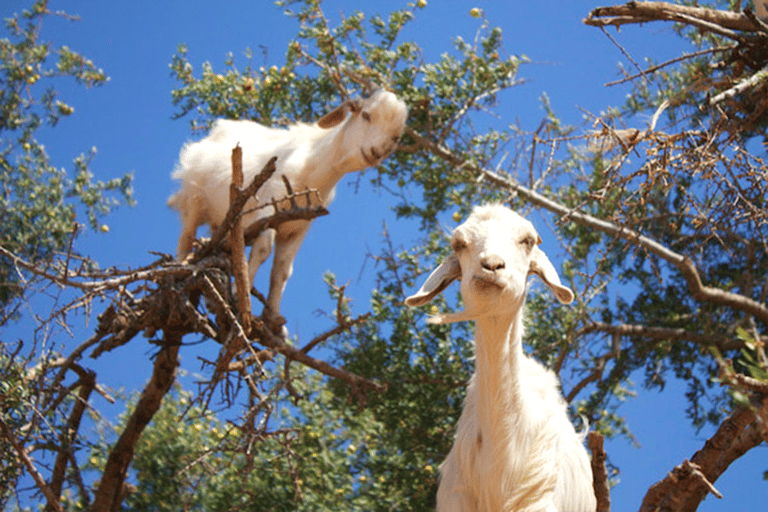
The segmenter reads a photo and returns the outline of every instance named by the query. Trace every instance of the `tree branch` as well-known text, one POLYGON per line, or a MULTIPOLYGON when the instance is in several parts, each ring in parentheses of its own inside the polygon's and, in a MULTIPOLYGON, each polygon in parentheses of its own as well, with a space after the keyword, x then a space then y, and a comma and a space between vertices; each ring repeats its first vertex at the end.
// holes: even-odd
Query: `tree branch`
POLYGON ((680 56, 669 60, 657 65, 651 66, 643 70, 639 73, 617 80, 603 84, 607 87, 621 84, 655 72, 665 67, 687 59, 691 59, 712 53, 724 52, 735 49, 738 45, 732 44, 727 46, 722 46, 714 48, 710 48, 690 53, 684 53, 680 56))
POLYGON ((720 426, 716 432, 692 458, 675 467, 667 477, 651 486, 643 500, 640 512, 662 511, 693 512, 708 493, 719 495, 712 485, 721 474, 727 470, 731 463, 762 442, 762 438, 757 418, 751 409, 740 408, 730 415, 720 426))
MULTIPOLYGON (((80 424, 88 402, 91 393, 96 386, 96 377, 94 371, 85 371, 79 382, 80 389, 77 397, 74 401, 70 415, 67 422, 63 427, 60 436, 60 443, 58 448, 58 452, 52 473, 50 486, 52 492, 58 499, 61 495, 66 471, 67 463, 72 457, 72 445, 78 435, 80 424)), ((46 511, 50 511, 54 510, 50 503, 46 506, 46 511)))
POLYGON ((597 502, 596 512, 610 512, 610 490, 606 465, 607 456, 603 446, 603 435, 593 431, 588 433, 588 446, 592 454, 591 465, 593 476, 593 487, 597 502))
POLYGON ((748 78, 739 82, 734 86, 729 89, 709 98, 708 103, 709 107, 715 105, 727 99, 732 98, 761 83, 768 80, 768 66, 766 66, 748 78))
MULTIPOLYGON (((251 313, 250 290, 252 283, 249 283, 249 270, 245 260, 245 250, 244 233, 242 223, 242 218, 239 214, 233 221, 232 232, 230 239, 231 247, 230 256, 237 294, 237 305, 239 320, 245 330, 249 330, 251 319, 251 313)), ((241 190, 243 184, 242 157, 242 149, 238 144, 232 151, 232 180, 230 188, 230 209, 240 200, 241 190)))
POLYGON ((240 216, 245 204, 274 173, 276 169, 275 164, 277 157, 272 157, 244 190, 241 191, 235 201, 231 201, 230 206, 225 218, 212 235, 211 239, 199 252, 195 254, 191 261, 193 263, 201 260, 212 253, 218 248, 232 228, 236 219, 240 216))
POLYGON ((599 322, 592 322, 587 325, 576 334, 581 335, 588 334, 596 331, 633 337, 642 337, 659 340, 686 340, 704 346, 714 346, 723 351, 737 350, 744 347, 744 342, 736 337, 703 335, 680 328, 672 328, 625 324, 612 325, 599 322))
POLYGON ((595 369, 590 374, 575 385, 567 395, 565 398, 566 402, 570 403, 578 394, 582 389, 592 382, 601 380, 602 378, 603 372, 607 364, 611 359, 615 359, 619 357, 621 352, 621 347, 620 343, 621 339, 620 334, 614 333, 612 341, 611 350, 596 359, 595 369))
POLYGON ((124 481, 138 441, 145 428, 159 409, 163 398, 170 389, 175 379, 178 362, 178 353, 181 342, 182 332, 169 327, 165 332, 162 348, 156 358, 152 375, 122 433, 110 452, 90 512, 110 512, 119 510, 124 481))
POLYGON ((27 470, 37 486, 46 498, 47 505, 56 512, 63 512, 59 503, 59 498, 46 483, 44 478, 37 470, 34 464, 30 459, 25 450, 16 441, 11 431, 0 417, 0 432, 8 441, 25 466, 27 470))
POLYGON ((263 322, 258 322, 252 327, 251 338, 258 339, 261 344, 281 354, 285 357, 305 365, 327 375, 344 381, 356 388, 371 389, 381 393, 386 390, 386 386, 364 378, 342 369, 334 367, 326 362, 310 356, 301 350, 285 343, 282 337, 274 334, 263 322))
POLYGON ((625 24, 644 23, 652 21, 670 21, 694 24, 706 30, 720 29, 722 35, 733 38, 742 38, 733 31, 741 31, 752 32, 759 31, 760 27, 753 23, 746 14, 700 7, 694 7, 664 2, 647 1, 637 2, 632 1, 619 6, 600 7, 592 10, 582 22, 587 25, 601 27, 612 25, 618 27, 625 24))
POLYGON ((443 146, 439 145, 420 135, 411 128, 407 128, 406 132, 423 147, 427 149, 437 156, 456 166, 460 165, 482 176, 495 185, 506 189, 532 204, 543 208, 561 216, 561 221, 572 221, 580 225, 586 226, 611 236, 623 239, 634 245, 638 245, 652 254, 668 262, 677 268, 685 279, 693 297, 699 300, 734 308, 751 314, 768 325, 768 306, 748 297, 716 288, 703 285, 695 266, 688 256, 679 254, 634 230, 600 219, 574 209, 569 208, 558 202, 550 199, 510 179, 489 170, 469 164, 443 146))

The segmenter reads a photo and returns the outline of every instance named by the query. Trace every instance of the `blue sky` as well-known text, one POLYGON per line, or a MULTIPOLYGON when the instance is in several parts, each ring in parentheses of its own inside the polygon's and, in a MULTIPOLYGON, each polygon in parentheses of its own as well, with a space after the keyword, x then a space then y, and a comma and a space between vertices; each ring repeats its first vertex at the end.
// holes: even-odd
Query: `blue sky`
MULTIPOLYGON (((136 207, 124 207, 104 220, 110 232, 87 234, 78 248, 104 266, 137 267, 156 259, 149 251, 174 253, 179 229, 178 218, 164 203, 176 187, 169 177, 183 142, 191 137, 188 120, 174 120, 170 92, 177 85, 171 80, 168 66, 178 44, 185 43, 197 74, 205 60, 220 72, 227 53, 234 53, 236 66, 245 67, 244 49, 254 49, 256 65, 261 65, 261 49, 266 50, 265 66, 280 65, 288 40, 297 32, 297 25, 267 0, 76 2, 51 0, 50 8, 81 16, 78 22, 48 18, 42 37, 85 54, 111 77, 105 86, 87 91, 67 83, 60 85, 61 97, 75 108, 75 114, 40 135, 55 165, 71 169, 72 158, 94 146, 98 151, 91 168, 102 181, 133 171, 136 207)), ((536 63, 522 67, 519 76, 530 81, 502 95, 498 114, 505 123, 519 122, 526 129, 536 129, 544 114, 538 98, 546 92, 555 111, 567 122, 579 124, 583 109, 597 114, 608 106, 621 104, 629 90, 628 86, 605 88, 604 84, 616 78, 621 53, 601 31, 580 22, 599 3, 576 0, 513 2, 430 0, 403 35, 423 46, 427 61, 452 50, 452 37, 473 38, 480 21, 469 16, 470 8, 481 7, 490 21, 502 29, 506 51, 526 55, 536 63)), ((372 191, 364 179, 357 188, 352 177, 340 182, 330 215, 316 221, 296 261, 296 270, 288 285, 282 304, 290 331, 306 339, 332 325, 316 309, 332 309, 321 275, 333 270, 339 283, 351 282, 347 294, 355 299, 353 312, 364 313, 376 269, 365 253, 378 251, 384 223, 396 244, 409 247, 418 236, 417 226, 396 219, 390 208, 395 201, 384 192, 372 191)), ((638 389, 639 395, 622 409, 641 446, 638 450, 622 438, 606 443, 611 460, 621 468, 621 483, 612 491, 613 511, 637 509, 648 487, 701 447, 714 430, 693 431, 684 416, 683 386, 672 381, 662 394, 638 389)), ((737 461, 715 485, 725 496, 723 500, 707 499, 699 509, 706 512, 767 510, 768 486, 761 475, 768 467, 765 446, 737 461)), ((136 339, 129 349, 114 352, 93 363, 100 380, 114 387, 139 388, 148 376, 150 346, 142 339, 136 339)), ((650 24, 643 27, 627 27, 613 34, 640 63, 646 55, 660 61, 687 49, 665 24, 650 24)), ((329 17, 354 10, 385 14, 404 5, 404 1, 369 0, 365 1, 327 0, 323 8, 329 17)), ((3 19, 26 6, 26 2, 11 0, 0 5, 3 19)), ((194 372, 198 368, 193 347, 182 351, 182 365, 194 372)), ((556 264, 564 254, 554 241, 545 241, 545 249, 556 264)), ((75 335, 87 336, 94 320, 75 335)), ((261 271, 256 286, 266 288, 261 271)), ((541 227, 545 223, 534 215, 531 219, 541 227)), ((23 336, 22 330, 7 335, 23 336)))

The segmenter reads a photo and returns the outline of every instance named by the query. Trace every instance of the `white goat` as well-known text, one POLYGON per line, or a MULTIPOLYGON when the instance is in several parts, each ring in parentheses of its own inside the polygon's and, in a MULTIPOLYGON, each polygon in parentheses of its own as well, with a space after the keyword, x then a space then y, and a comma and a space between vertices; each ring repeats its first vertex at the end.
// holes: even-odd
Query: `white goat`
POLYGON ((588 453, 568 418, 556 375, 525 355, 522 348, 523 312, 528 274, 538 274, 563 304, 573 301, 573 292, 563 285, 548 258, 537 246, 541 241, 532 224, 501 204, 475 207, 468 220, 454 231, 451 244, 454 251, 432 273, 418 292, 405 301, 408 306, 417 306, 427 303, 456 279, 460 279, 461 293, 466 306, 465 311, 430 317, 429 323, 445 323, 476 319, 475 346, 477 366, 469 384, 453 447, 441 467, 441 477, 437 498, 437 512, 558 511, 567 512, 596 511, 588 453))
MULTIPOLYGON (((231 150, 238 143, 242 146, 244 183, 248 185, 271 157, 277 156, 276 171, 244 209, 243 225, 247 227, 258 219, 272 213, 270 208, 252 209, 256 206, 284 196, 286 192, 281 174, 288 179, 294 190, 316 189, 324 207, 332 201, 336 185, 345 174, 380 164, 395 148, 404 130, 407 117, 407 106, 391 92, 377 88, 367 99, 347 101, 312 125, 298 123, 286 129, 269 128, 251 121, 239 120, 218 120, 208 136, 201 141, 187 144, 182 148, 178 164, 172 176, 181 181, 181 189, 168 199, 168 205, 181 212, 182 228, 176 256, 181 260, 190 253, 198 226, 209 224, 213 231, 224 220, 229 204, 229 187, 231 180, 231 150)), ((253 243, 249 261, 249 275, 251 284, 259 267, 268 257, 274 244, 275 251, 266 310, 270 319, 279 319, 280 304, 285 285, 292 272, 295 256, 309 228, 310 222, 298 220, 284 223, 277 228, 264 231, 253 243)))

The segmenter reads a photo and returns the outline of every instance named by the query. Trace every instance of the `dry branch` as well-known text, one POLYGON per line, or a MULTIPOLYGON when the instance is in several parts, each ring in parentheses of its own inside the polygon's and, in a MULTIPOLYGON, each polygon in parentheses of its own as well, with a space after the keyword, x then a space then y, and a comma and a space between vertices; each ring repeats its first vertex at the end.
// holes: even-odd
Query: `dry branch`
MULTIPOLYGON (((82 418, 87 406, 91 392, 96 388, 96 374, 92 371, 86 371, 77 384, 80 389, 74 403, 69 417, 60 434, 58 452, 54 465, 51 477, 51 491, 58 499, 61 495, 66 474, 67 463, 73 459, 73 453, 72 446, 75 442, 82 418)), ((45 510, 54 510, 49 503, 45 510)))
POLYGON ((285 357, 305 365, 331 377, 339 379, 346 382, 354 388, 365 390, 373 390, 378 392, 382 392, 386 390, 386 386, 364 378, 340 368, 335 367, 326 362, 310 356, 301 350, 286 343, 282 337, 275 334, 264 324, 260 323, 253 326, 252 333, 252 337, 258 339, 261 344, 279 353, 285 357))
POLYGON ((692 458, 675 467, 664 479, 651 486, 643 500, 640 511, 645 512, 657 511, 694 512, 700 503, 708 493, 718 494, 713 484, 722 473, 726 471, 732 462, 763 441, 757 419, 752 409, 741 408, 732 413, 720 426, 716 432, 692 458))
POLYGON ((244 236, 247 243, 255 238, 260 233, 267 229, 275 228, 281 223, 293 220, 311 220, 320 216, 326 215, 330 212, 323 206, 310 206, 310 195, 317 193, 312 190, 291 194, 286 198, 294 204, 290 209, 278 210, 271 216, 261 218, 246 228, 244 236), (296 202, 296 198, 304 195, 307 199, 307 207, 299 207, 296 202))
POLYGON ((707 347, 714 346, 723 351, 739 350, 745 346, 743 341, 733 336, 704 335, 681 328, 674 328, 627 324, 607 324, 600 322, 591 322, 577 332, 576 338, 593 332, 602 332, 610 334, 659 340, 666 340, 679 341, 686 340, 707 347))
POLYGON ((748 78, 739 82, 734 86, 729 89, 718 94, 710 98, 708 102, 710 106, 715 105, 725 100, 733 98, 738 95, 743 93, 761 83, 768 80, 768 66, 766 66, 748 78))
POLYGON ((175 380, 179 349, 183 332, 172 326, 166 329, 162 348, 156 358, 151 378, 144 390, 120 437, 111 450, 91 508, 91 512, 109 512, 119 509, 122 492, 129 465, 133 458, 135 447, 142 433, 159 408, 162 400, 169 390, 175 380))
POLYGON ((672 469, 662 481, 658 482, 651 487, 647 493, 641 505, 640 512, 652 512, 669 510, 672 511, 682 510, 677 502, 669 495, 676 494, 677 488, 684 487, 697 486, 706 489, 706 492, 710 492, 718 498, 723 497, 701 471, 699 466, 685 459, 681 464, 672 469))
MULTIPOLYGON (((245 249, 244 234, 241 215, 237 215, 233 222, 231 238, 231 248, 230 255, 237 294, 237 306, 240 322, 245 330, 249 330, 251 318, 250 287, 248 267, 245 258, 245 249)), ((230 209, 236 207, 240 196, 243 183, 242 160, 242 149, 238 144, 232 151, 232 182, 230 188, 230 209)))
POLYGON ((732 31, 756 32, 760 30, 759 26, 752 22, 748 16, 742 13, 699 7, 688 6, 663 2, 628 2, 623 5, 594 8, 582 23, 592 26, 600 27, 607 26, 619 26, 627 24, 644 23, 654 21, 669 21, 696 24, 701 28, 713 30, 717 28, 727 32, 728 37, 740 37, 732 31))
POLYGON ((588 446, 592 455, 591 462, 591 466, 593 474, 593 484, 597 505, 596 512, 610 512, 610 489, 606 464, 607 455, 603 447, 603 435, 593 431, 588 433, 588 446))
POLYGON ((617 359, 621 353, 621 336, 614 332, 612 339, 611 349, 604 354, 596 358, 594 365, 594 370, 586 377, 576 384, 566 396, 565 399, 568 403, 572 402, 579 392, 590 383, 601 380, 604 371, 609 361, 613 359, 617 359))
POLYGON ((201 260, 216 251, 232 228, 236 218, 240 216, 243 209, 248 199, 256 194, 259 189, 274 173, 276 169, 275 164, 277 157, 272 157, 265 165, 248 186, 240 193, 235 201, 231 202, 230 207, 224 220, 213 234, 210 241, 192 258, 191 262, 194 263, 201 260))

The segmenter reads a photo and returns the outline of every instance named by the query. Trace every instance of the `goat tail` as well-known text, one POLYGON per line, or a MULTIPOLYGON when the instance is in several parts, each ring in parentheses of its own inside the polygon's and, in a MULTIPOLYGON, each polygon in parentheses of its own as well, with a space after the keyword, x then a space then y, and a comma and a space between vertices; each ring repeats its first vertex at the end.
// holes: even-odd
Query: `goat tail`
POLYGON ((170 208, 179 211, 181 210, 181 204, 182 200, 180 196, 182 195, 182 191, 180 190, 169 197, 166 204, 170 208))

